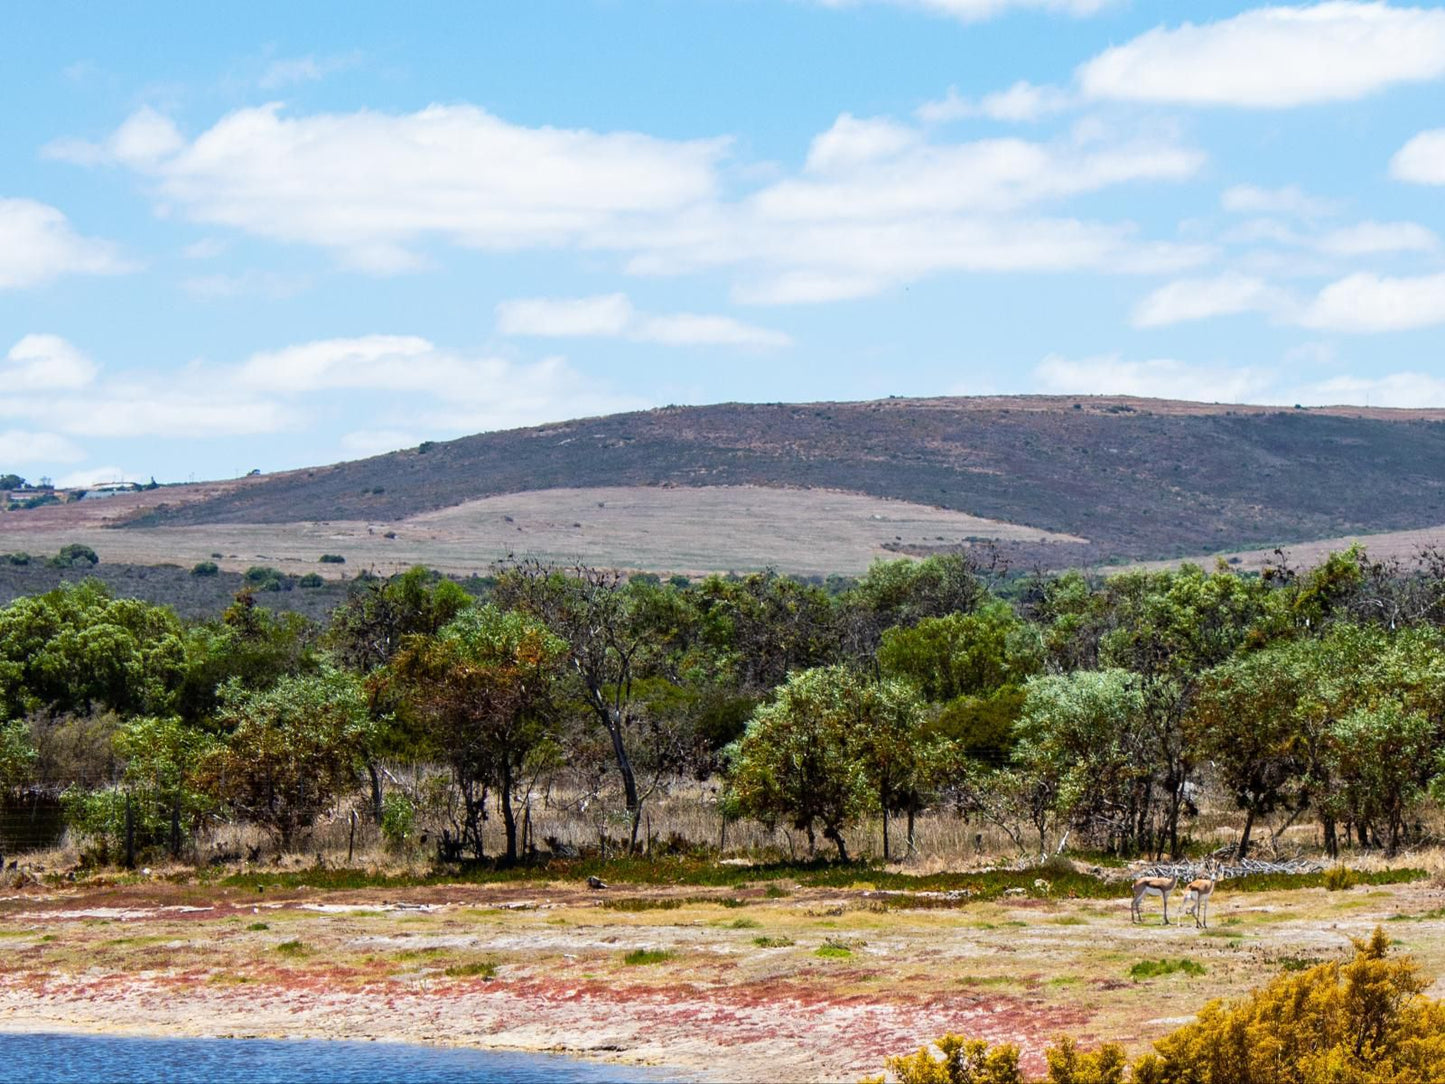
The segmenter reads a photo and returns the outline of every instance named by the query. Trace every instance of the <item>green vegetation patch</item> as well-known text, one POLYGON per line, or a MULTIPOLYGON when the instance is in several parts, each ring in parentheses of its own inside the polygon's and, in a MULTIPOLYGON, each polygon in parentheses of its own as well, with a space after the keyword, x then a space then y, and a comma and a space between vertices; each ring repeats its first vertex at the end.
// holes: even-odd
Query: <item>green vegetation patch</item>
POLYGON ((446 967, 444 973, 447 977, 456 978, 481 978, 489 981, 496 977, 497 969, 497 963, 491 959, 460 963, 446 967))
POLYGON ((782 936, 758 936, 753 939, 753 944, 758 947, 763 948, 781 948, 794 946, 795 942, 790 938, 782 936))
POLYGON ((253 922, 246 927, 247 931, 257 932, 269 930, 269 924, 262 922, 253 922))
POLYGON ((310 951, 305 944, 298 939, 293 939, 281 943, 276 946, 276 951, 284 956, 293 957, 298 957, 307 955, 310 951))
POLYGON ((674 954, 667 950, 652 950, 640 949, 626 953, 623 963, 634 966, 656 964, 665 962, 673 958, 674 954))
POLYGON ((1128 974, 1136 981, 1165 976, 1176 973, 1181 973, 1193 977, 1205 974, 1205 967, 1191 959, 1182 957, 1177 959, 1165 959, 1140 961, 1130 968, 1128 974))

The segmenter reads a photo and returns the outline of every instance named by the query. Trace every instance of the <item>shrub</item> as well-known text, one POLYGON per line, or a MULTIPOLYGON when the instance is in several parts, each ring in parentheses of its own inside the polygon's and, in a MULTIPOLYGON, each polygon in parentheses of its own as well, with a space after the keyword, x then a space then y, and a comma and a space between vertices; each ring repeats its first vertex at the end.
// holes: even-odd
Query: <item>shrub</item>
POLYGON ((443 973, 448 977, 456 978, 471 977, 478 977, 489 981, 495 977, 497 970, 497 964, 491 960, 484 960, 458 964, 446 967, 443 973))
POLYGON ((382 804, 381 833, 387 844, 394 848, 401 848, 412 837, 415 821, 415 809, 413 803, 405 794, 398 791, 392 791, 386 794, 382 804))
POLYGON ((52 567, 61 568, 92 567, 99 563, 99 557, 93 549, 83 544, 74 543, 61 547, 56 556, 50 559, 47 563, 52 567))
POLYGON ((4 560, 10 564, 16 566, 26 566, 30 564, 32 559, 30 555, 22 550, 4 555, 4 560))
POLYGON ((624 963, 628 965, 647 965, 665 962, 673 957, 673 953, 666 950, 647 950, 639 949, 625 954, 624 963))
POLYGON ((436 442, 428 440, 429 441, 423 441, 418 447, 418 452, 421 454, 425 454, 431 451, 436 446, 436 442))
POLYGON ((244 581, 255 590, 268 591, 282 591, 287 584, 287 577, 278 569, 268 566, 252 566, 244 573, 244 581))
POLYGON ((1142 961, 1133 965, 1128 972, 1135 981, 1164 976, 1178 972, 1191 976, 1198 976, 1206 973, 1203 966, 1189 958, 1180 958, 1176 960, 1162 959, 1155 961, 1142 961))
POLYGON ((338 564, 345 563, 345 557, 337 554, 322 554, 319 558, 319 563, 338 564))
POLYGON ((1333 867, 1324 873, 1323 878, 1324 887, 1330 891, 1338 891, 1348 889, 1360 883, 1360 876, 1354 871, 1341 864, 1333 867))
MULTIPOLYGON (((1445 1003, 1421 996, 1427 985, 1410 959, 1387 960, 1389 942, 1378 926, 1368 942, 1356 942, 1356 954, 1350 963, 1332 962, 1285 974, 1233 1006, 1217 1000, 1205 1005, 1195 1020, 1154 1043, 1156 1052, 1144 1055, 1128 1067, 1120 1047, 1110 1043, 1091 1053, 1080 1053, 1072 1040, 1065 1037, 1045 1052, 1051 1084, 1119 1084, 1127 1078, 1138 1084, 1317 1084, 1347 1081, 1359 1084, 1445 1080, 1445 1003)), ((1019 1084, 1018 1049, 1008 1044, 990 1050, 989 1043, 949 1034, 936 1041, 941 1060, 927 1046, 913 1054, 889 1059, 886 1067, 903 1084, 1019 1084)))
POLYGON ((201 577, 211 577, 219 574, 219 566, 213 561, 204 561, 196 563, 191 570, 191 575, 201 577))
POLYGON ((307 954, 307 949, 304 943, 297 939, 292 939, 281 943, 276 946, 276 951, 283 955, 295 957, 307 954))
POLYGON ((311 589, 323 587, 326 581, 318 574, 313 572, 303 575, 296 581, 298 587, 305 589, 311 589))
POLYGON ((790 938, 778 936, 758 936, 753 939, 753 944, 761 948, 775 948, 790 947, 796 943, 790 938))

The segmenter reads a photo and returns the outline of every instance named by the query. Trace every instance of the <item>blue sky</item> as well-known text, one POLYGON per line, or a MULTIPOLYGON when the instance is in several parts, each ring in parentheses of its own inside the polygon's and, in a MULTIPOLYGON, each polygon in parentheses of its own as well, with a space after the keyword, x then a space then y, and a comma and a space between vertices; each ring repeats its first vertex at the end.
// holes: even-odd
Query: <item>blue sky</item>
POLYGON ((1103 0, 536 0, 525 4, 146 5, 140 13, 61 3, 7 9, 0 57, 0 469, 82 484, 114 477, 184 480, 334 461, 477 431, 662 404, 1011 392, 1128 393, 1212 400, 1445 406, 1445 6, 1345 2, 1280 7, 1103 0))

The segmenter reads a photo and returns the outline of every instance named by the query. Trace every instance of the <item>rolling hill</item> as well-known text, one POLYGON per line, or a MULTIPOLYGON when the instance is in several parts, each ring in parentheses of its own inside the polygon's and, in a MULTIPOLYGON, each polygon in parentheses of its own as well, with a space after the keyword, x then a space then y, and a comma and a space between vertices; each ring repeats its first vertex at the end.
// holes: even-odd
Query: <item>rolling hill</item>
MULTIPOLYGON (((956 512, 1070 538, 1012 542, 1026 557, 1056 566, 1087 561, 1160 559, 1376 532, 1416 530, 1445 522, 1445 412, 1341 408, 1285 409, 1108 397, 991 397, 806 404, 739 404, 667 408, 477 435, 365 459, 216 486, 192 500, 180 489, 130 516, 129 529, 325 522, 397 523, 505 495, 602 487, 791 487, 844 492, 956 512)), ((909 538, 880 533, 879 544, 901 552, 925 551, 931 541, 953 546, 964 534, 909 538)))

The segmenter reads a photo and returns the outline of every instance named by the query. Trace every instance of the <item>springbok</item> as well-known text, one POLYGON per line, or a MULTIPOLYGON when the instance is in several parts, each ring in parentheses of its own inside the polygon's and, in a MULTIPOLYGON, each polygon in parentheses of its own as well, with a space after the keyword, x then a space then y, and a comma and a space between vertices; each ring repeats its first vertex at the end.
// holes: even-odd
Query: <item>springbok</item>
POLYGON ((1216 884, 1215 870, 1207 870, 1207 875, 1191 881, 1186 887, 1185 904, 1184 911, 1194 915, 1196 927, 1207 928, 1207 914, 1208 904, 1216 884))
POLYGON ((1131 921, 1143 922, 1141 906, 1144 899, 1150 894, 1160 896, 1163 902, 1164 925, 1170 924, 1168 917, 1168 898, 1178 885, 1178 875, 1168 877, 1142 877, 1133 882, 1133 899, 1131 909, 1131 921))

